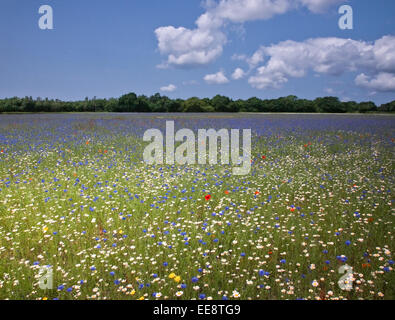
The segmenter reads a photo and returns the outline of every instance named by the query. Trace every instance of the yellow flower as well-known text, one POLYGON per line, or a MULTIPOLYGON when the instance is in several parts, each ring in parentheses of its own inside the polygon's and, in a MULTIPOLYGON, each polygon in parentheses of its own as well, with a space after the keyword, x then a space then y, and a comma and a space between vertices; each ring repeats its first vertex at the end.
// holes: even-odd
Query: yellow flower
POLYGON ((141 297, 137 300, 144 300, 145 299, 143 295, 142 297, 141 297))
POLYGON ((169 276, 170 279, 172 279, 176 277, 175 273, 171 273, 169 276))
POLYGON ((176 276, 174 279, 175 282, 179 283, 181 281, 181 277, 180 276, 176 276))
POLYGON ((123 234, 123 230, 119 230, 119 234, 123 234))
POLYGON ((136 292, 137 291, 133 290, 130 292, 130 295, 134 295, 136 292))
POLYGON ((45 232, 49 231, 48 230, 48 227, 44 227, 43 230, 45 232))
POLYGON ((42 300, 48 300, 48 298, 47 297, 43 297, 42 300))

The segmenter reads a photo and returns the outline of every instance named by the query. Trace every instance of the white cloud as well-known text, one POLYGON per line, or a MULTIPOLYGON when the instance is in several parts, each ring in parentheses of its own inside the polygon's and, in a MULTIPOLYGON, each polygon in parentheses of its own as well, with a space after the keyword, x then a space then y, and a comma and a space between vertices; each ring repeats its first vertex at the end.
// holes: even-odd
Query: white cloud
MULTIPOLYGON (((254 87, 259 89, 274 88, 279 88, 291 78, 297 78, 304 77, 310 70, 318 74, 340 75, 346 72, 366 72, 373 75, 381 73, 395 74, 395 36, 386 36, 373 43, 348 39, 336 38, 319 38, 309 39, 302 42, 298 42, 289 40, 266 47, 259 48, 255 54, 247 61, 252 65, 251 61, 262 61, 266 56, 266 63, 258 68, 256 74, 249 78, 249 83, 254 87), (253 59, 257 56, 260 59, 253 59)), ((381 75, 376 79, 369 80, 363 77, 359 78, 356 84, 362 86, 372 85, 385 79, 389 79, 388 75, 381 75)), ((393 86, 389 85, 387 91, 393 86)))
POLYGON ((331 88, 327 88, 324 90, 327 94, 332 95, 336 94, 335 93, 335 90, 331 88))
POLYGON ((210 31, 212 30, 198 29, 191 30, 181 27, 177 28, 170 26, 166 27, 162 27, 155 30, 158 42, 159 51, 163 54, 168 54, 166 65, 185 66, 205 65, 213 61, 221 55, 223 50, 223 46, 227 40, 225 36, 220 30, 210 31))
POLYGON ((157 28, 155 32, 158 42, 158 46, 160 53, 167 56, 166 62, 159 65, 161 68, 170 66, 181 67, 189 67, 209 64, 222 55, 223 47, 227 42, 227 37, 223 31, 224 27, 228 22, 233 23, 242 23, 255 20, 269 19, 274 16, 285 13, 300 6, 304 6, 313 12, 319 12, 331 5, 346 0, 221 0, 218 2, 210 1, 206 1, 206 12, 196 19, 196 29, 189 29, 182 27, 166 26, 157 28))
POLYGON ((383 71, 395 73, 395 36, 385 36, 380 39, 376 41, 373 49, 376 62, 377 62, 377 69, 383 71))
POLYGON ((242 79, 245 75, 245 74, 244 70, 240 68, 236 68, 233 73, 232 75, 232 79, 237 80, 242 79))
POLYGON ((243 54, 233 54, 231 58, 232 60, 236 60, 243 61, 247 59, 248 58, 247 55, 243 54))
POLYGON ((191 85, 198 85, 199 83, 198 81, 194 80, 189 80, 187 81, 183 81, 182 84, 186 86, 191 85))
POLYGON ((171 84, 167 85, 169 86, 164 86, 160 88, 161 91, 166 92, 172 92, 176 90, 178 88, 175 85, 171 84))
POLYGON ((364 88, 376 91, 384 92, 388 92, 392 91, 395 92, 395 74, 387 73, 382 72, 375 76, 371 77, 370 77, 363 73, 358 75, 355 80, 356 85, 364 88))
POLYGON ((331 5, 335 5, 337 4, 347 2, 343 0, 299 0, 300 3, 308 8, 311 12, 316 13, 321 13, 327 10, 331 5))
POLYGON ((252 56, 246 59, 247 62, 250 66, 250 68, 254 68, 260 63, 264 61, 264 57, 265 53, 264 52, 264 48, 261 47, 260 49, 255 52, 252 56))
POLYGON ((213 10, 216 16, 220 17, 221 19, 228 20, 232 22, 241 23, 248 21, 257 20, 264 20, 269 19, 275 15, 282 14, 288 11, 295 6, 290 0, 221 0, 216 8, 213 10))
POLYGON ((229 82, 228 78, 226 77, 222 71, 218 71, 220 72, 213 74, 209 74, 204 77, 204 80, 209 84, 224 84, 229 82))

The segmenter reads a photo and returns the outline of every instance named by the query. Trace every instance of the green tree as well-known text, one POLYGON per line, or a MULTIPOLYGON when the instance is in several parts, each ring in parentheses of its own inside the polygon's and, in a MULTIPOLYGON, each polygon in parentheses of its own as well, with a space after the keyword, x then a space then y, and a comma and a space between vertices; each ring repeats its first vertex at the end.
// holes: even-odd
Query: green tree
POLYGON ((340 102, 339 98, 335 97, 325 97, 321 98, 317 98, 314 102, 316 106, 318 112, 325 113, 340 113, 345 112, 341 102, 340 102))
POLYGON ((183 102, 183 112, 213 112, 214 110, 215 109, 204 101, 196 97, 193 97, 183 102))
POLYGON ((217 95, 211 99, 211 106, 214 108, 215 112, 233 112, 231 106, 231 104, 232 100, 225 96, 217 95))
POLYGON ((361 113, 372 112, 377 111, 377 107, 374 102, 368 101, 370 102, 363 102, 359 103, 358 107, 358 111, 361 113))

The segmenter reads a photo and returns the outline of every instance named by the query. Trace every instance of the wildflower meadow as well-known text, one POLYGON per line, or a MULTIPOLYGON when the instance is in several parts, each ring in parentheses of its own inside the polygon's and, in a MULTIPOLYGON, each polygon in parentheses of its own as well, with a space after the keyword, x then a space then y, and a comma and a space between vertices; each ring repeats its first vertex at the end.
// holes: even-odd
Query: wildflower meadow
POLYGON ((0 116, 0 299, 42 300, 107 299, 159 300, 198 299, 202 300, 345 299, 395 299, 394 254, 394 187, 395 117, 390 115, 262 114, 190 114, 75 114, 25 114, 0 116), (232 175, 232 165, 146 164, 143 160, 145 130, 152 128, 164 130, 166 120, 174 120, 176 128, 235 128, 252 130, 251 171, 246 175, 232 175))

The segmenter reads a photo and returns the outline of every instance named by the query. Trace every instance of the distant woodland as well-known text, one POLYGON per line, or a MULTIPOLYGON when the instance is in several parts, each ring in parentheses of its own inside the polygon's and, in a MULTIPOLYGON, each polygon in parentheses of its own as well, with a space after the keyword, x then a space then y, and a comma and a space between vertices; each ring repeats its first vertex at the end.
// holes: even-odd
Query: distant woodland
POLYGON ((352 101, 344 102, 340 101, 337 97, 323 97, 312 100, 300 99, 295 96, 289 96, 276 99, 260 99, 256 97, 245 100, 233 100, 225 96, 218 95, 212 98, 201 98, 193 97, 185 100, 181 99, 171 99, 158 93, 149 97, 142 95, 139 96, 134 93, 130 93, 117 98, 105 99, 87 98, 81 101, 64 101, 58 100, 27 97, 21 98, 16 97, 3 99, 0 99, 0 113, 30 112, 160 112, 164 113, 169 112, 262 112, 321 113, 357 113, 380 112, 395 112, 395 101, 378 106, 373 102, 356 102, 352 101))

